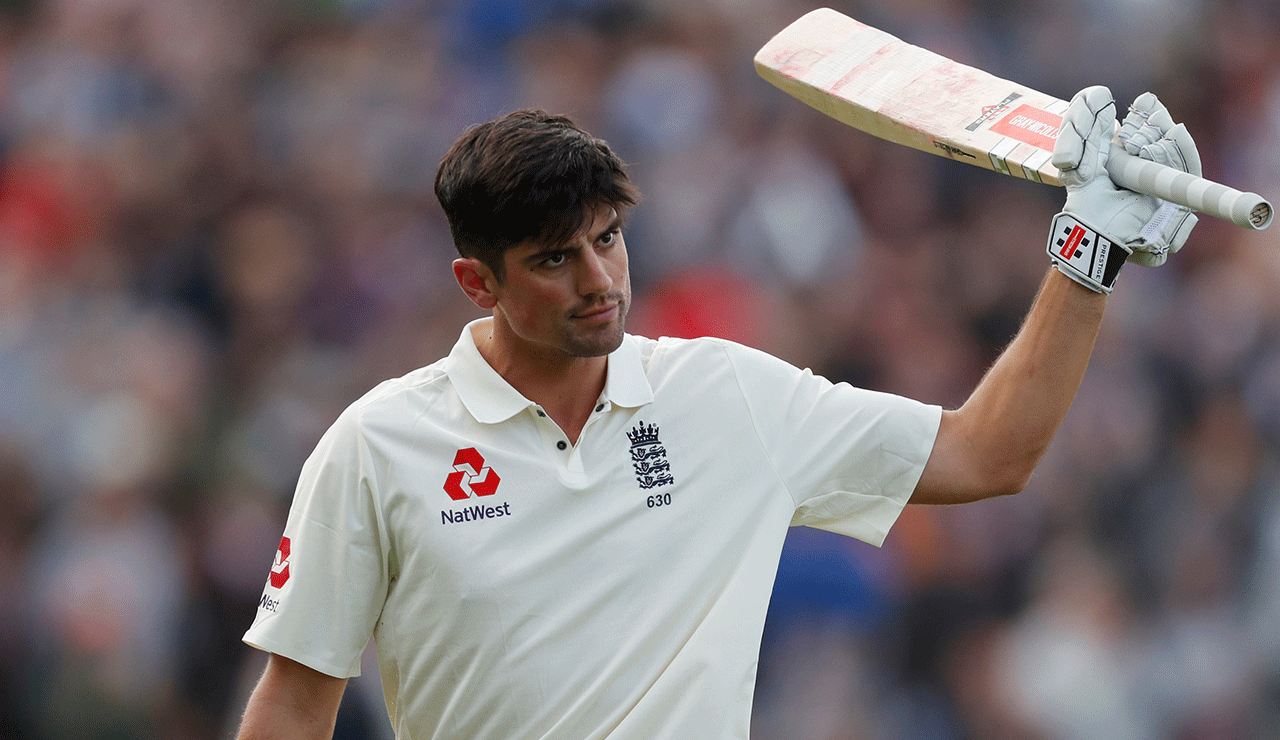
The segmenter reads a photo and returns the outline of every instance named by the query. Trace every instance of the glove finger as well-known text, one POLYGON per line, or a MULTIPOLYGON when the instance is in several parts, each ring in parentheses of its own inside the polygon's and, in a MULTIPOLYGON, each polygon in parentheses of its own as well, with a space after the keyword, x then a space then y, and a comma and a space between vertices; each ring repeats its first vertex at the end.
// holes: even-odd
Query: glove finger
POLYGON ((1155 96, 1148 92, 1141 95, 1134 101, 1123 121, 1116 137, 1125 143, 1146 124, 1151 107, 1155 101, 1155 96))
POLYGON ((1201 175, 1201 162, 1195 142, 1183 124, 1177 124, 1162 137, 1148 140, 1152 133, 1146 129, 1137 132, 1124 142, 1125 149, 1131 154, 1199 176, 1201 175))
POLYGON ((1151 97, 1154 102, 1154 107, 1148 111, 1145 117, 1145 126, 1153 128, 1162 134, 1167 132, 1174 127, 1175 123, 1172 118, 1166 107, 1161 103, 1152 95, 1151 97))
POLYGON ((1175 125, 1173 120, 1167 109, 1154 94, 1147 92, 1139 96, 1132 105, 1121 126, 1117 136, 1131 154, 1135 154, 1143 147, 1164 137, 1175 125))
POLYGON ((1177 151, 1177 156, 1181 164, 1179 168, 1197 176, 1202 176, 1202 164, 1196 143, 1184 124, 1179 123, 1170 130, 1167 134, 1168 145, 1177 151))
POLYGON ((1135 99, 1117 135, 1129 153, 1197 175, 1201 175, 1201 161, 1194 141, 1184 125, 1175 123, 1167 109, 1153 93, 1145 92, 1135 99))
POLYGON ((1145 125, 1152 125, 1162 132, 1166 132, 1174 126, 1174 122, 1167 109, 1157 96, 1150 92, 1145 92, 1136 98, 1130 108, 1124 122, 1126 125, 1132 122, 1136 128, 1145 125))
POLYGON ((1168 137, 1172 129, 1177 127, 1172 124, 1167 128, 1163 128, 1148 122, 1135 129, 1126 129, 1123 125, 1118 136, 1125 145, 1127 150, 1133 153, 1145 146, 1159 141, 1168 137))
POLYGON ((1159 140, 1164 137, 1164 132, 1140 119, 1135 122, 1132 113, 1126 120, 1117 134, 1117 138, 1123 142, 1127 151, 1134 155, 1143 147, 1159 140))
POLYGON ((1148 91, 1137 96, 1131 105, 1129 111, 1130 115, 1138 114, 1144 119, 1154 111, 1164 106, 1153 92, 1148 91))
POLYGON ((1065 114, 1052 157, 1053 164, 1061 171, 1075 171, 1075 175, 1082 183, 1091 180, 1104 168, 1111 138, 1115 128, 1115 105, 1109 89, 1103 86, 1093 86, 1080 91, 1073 97, 1065 114))
POLYGON ((1185 171, 1185 161, 1172 141, 1164 139, 1135 147, 1131 144, 1126 144, 1126 150, 1135 155, 1162 165, 1185 171))

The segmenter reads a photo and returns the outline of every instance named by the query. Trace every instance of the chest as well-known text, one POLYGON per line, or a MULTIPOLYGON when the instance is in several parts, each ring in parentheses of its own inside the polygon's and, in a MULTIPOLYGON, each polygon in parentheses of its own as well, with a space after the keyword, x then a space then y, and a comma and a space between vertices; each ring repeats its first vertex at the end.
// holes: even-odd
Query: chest
MULTIPOLYGON (((447 581, 446 588, 462 591, 520 585, 550 577, 571 581, 645 563, 671 563, 711 539, 729 547, 761 524, 762 510, 787 500, 759 453, 730 434, 709 436, 704 428, 678 415, 649 407, 634 410, 608 409, 587 420, 576 445, 569 444, 555 424, 533 412, 500 425, 464 424, 452 429, 417 430, 418 440, 403 440, 403 450, 387 456, 380 486, 393 568, 434 575, 447 581)), ((790 512, 783 506, 769 518, 785 528, 790 512)))

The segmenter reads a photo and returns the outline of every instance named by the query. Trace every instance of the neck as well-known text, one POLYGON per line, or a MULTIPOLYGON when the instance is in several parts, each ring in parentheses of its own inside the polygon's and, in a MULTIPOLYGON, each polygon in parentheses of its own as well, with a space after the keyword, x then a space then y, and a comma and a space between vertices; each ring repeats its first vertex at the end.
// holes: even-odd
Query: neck
POLYGON ((573 357, 553 349, 531 344, 515 338, 495 336, 495 321, 481 322, 473 331, 473 337, 482 356, 501 377, 526 398, 538 405, 557 423, 572 443, 576 442, 604 387, 608 363, 607 356, 573 357))

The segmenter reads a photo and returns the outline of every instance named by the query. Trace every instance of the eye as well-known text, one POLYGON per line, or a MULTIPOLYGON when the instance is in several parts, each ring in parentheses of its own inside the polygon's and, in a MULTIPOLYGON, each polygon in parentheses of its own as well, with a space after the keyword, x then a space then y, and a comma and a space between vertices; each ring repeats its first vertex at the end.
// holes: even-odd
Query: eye
POLYGON ((604 233, 598 238, 597 243, 602 246, 610 246, 615 242, 620 233, 617 229, 615 229, 604 233))
POLYGON ((540 261, 543 266, 554 267, 564 264, 567 260, 567 252, 551 252, 540 261))

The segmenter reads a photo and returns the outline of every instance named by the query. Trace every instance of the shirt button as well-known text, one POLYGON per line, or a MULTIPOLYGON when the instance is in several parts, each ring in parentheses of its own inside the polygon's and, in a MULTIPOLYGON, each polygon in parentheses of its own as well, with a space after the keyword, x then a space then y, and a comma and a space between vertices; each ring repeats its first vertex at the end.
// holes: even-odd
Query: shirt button
POLYGON ((560 450, 564 450, 568 447, 567 442, 562 440, 557 442, 557 448, 560 450))
POLYGON ((605 406, 603 403, 598 405, 595 409, 595 411, 599 412, 603 410, 604 410, 605 406))
POLYGON ((536 413, 540 417, 546 418, 546 413, 542 410, 538 409, 536 413))

